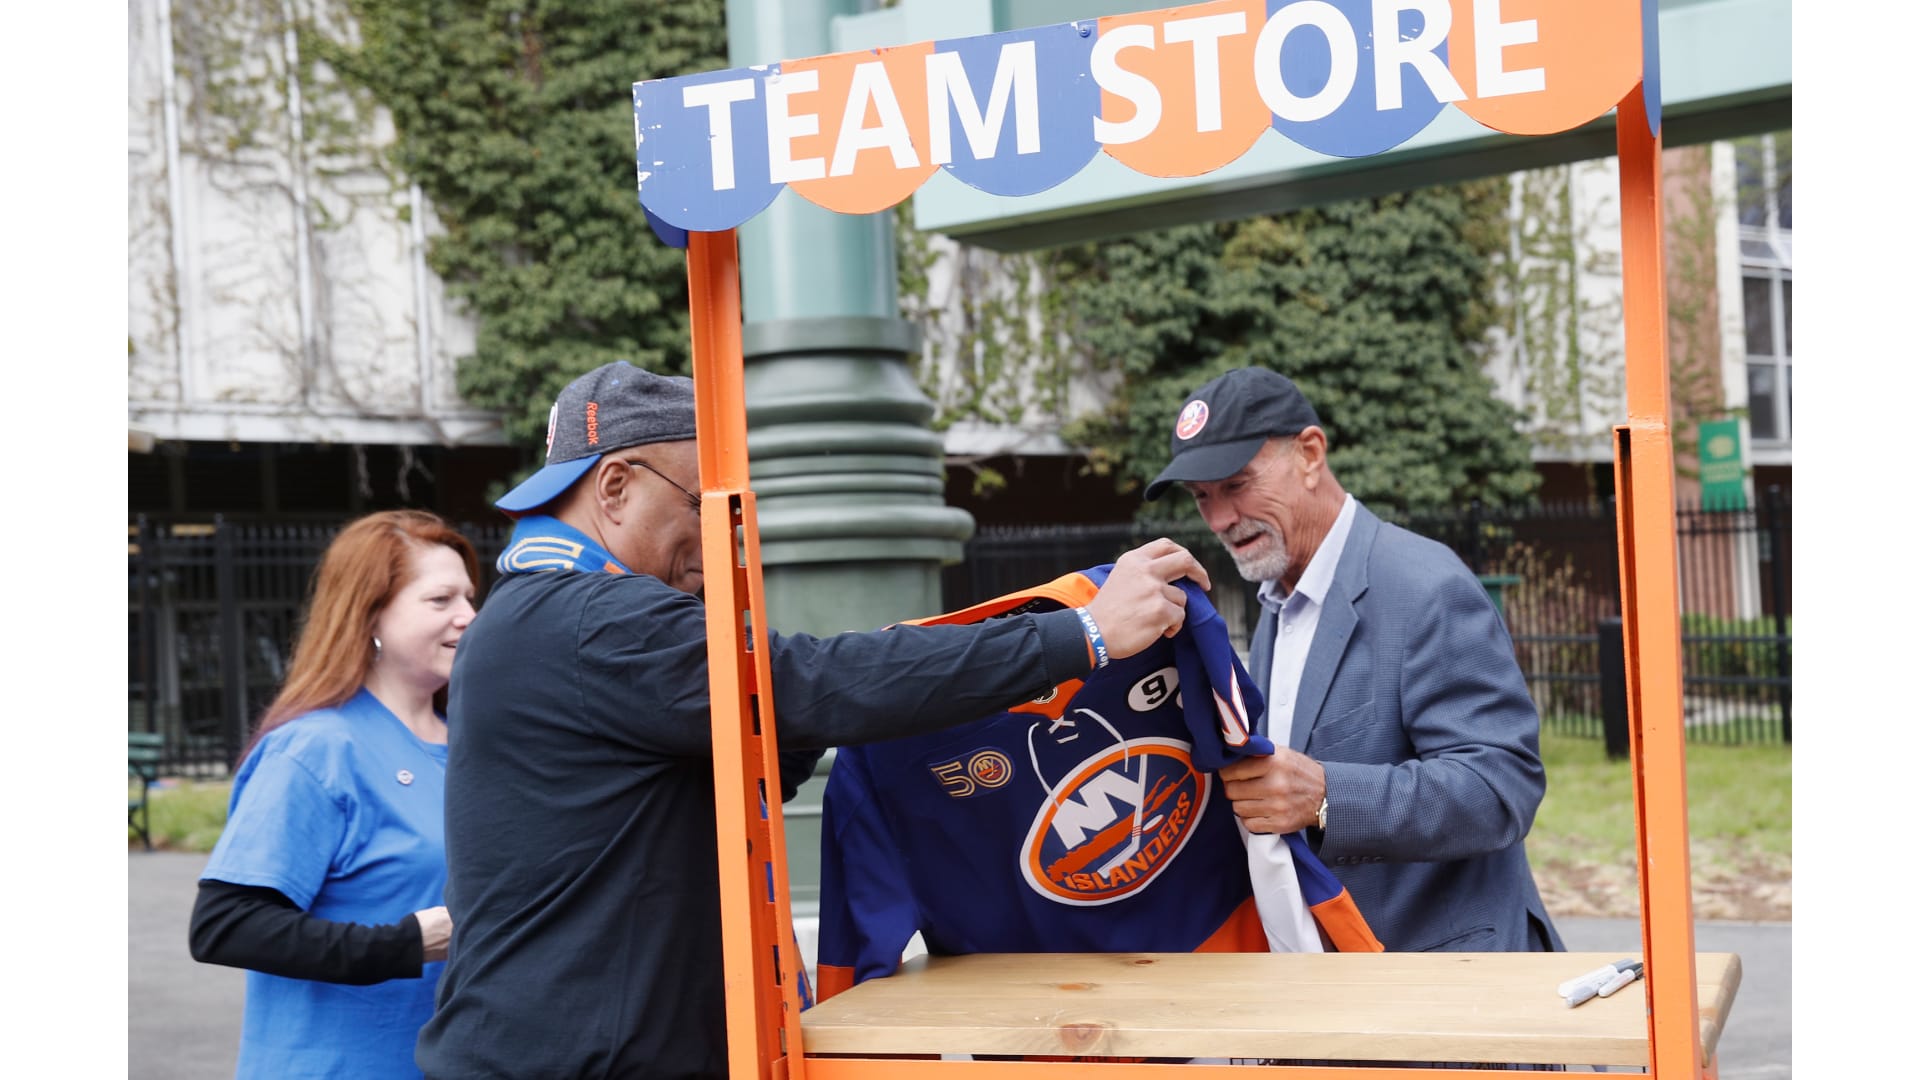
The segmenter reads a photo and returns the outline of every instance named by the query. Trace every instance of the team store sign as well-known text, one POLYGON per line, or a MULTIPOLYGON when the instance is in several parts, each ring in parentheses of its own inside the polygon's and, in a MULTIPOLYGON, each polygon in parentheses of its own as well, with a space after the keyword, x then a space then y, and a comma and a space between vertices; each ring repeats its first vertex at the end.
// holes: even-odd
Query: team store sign
MULTIPOLYGON (((647 211, 677 227, 705 232, 733 228, 765 208, 784 187, 827 210, 864 214, 897 205, 940 168, 985 192, 1013 197, 1044 191, 1076 174, 1099 152, 1142 174, 1168 178, 1204 175, 1241 157, 1267 129, 1315 152, 1349 158, 1382 153, 1417 135, 1449 105, 1494 131, 1534 136, 1572 129, 1613 109, 1655 64, 1641 31, 1655 0, 1220 0, 1177 8, 641 82, 633 87, 639 195, 647 211)), ((1648 85, 1648 121, 1657 127, 1657 87, 1648 85)))

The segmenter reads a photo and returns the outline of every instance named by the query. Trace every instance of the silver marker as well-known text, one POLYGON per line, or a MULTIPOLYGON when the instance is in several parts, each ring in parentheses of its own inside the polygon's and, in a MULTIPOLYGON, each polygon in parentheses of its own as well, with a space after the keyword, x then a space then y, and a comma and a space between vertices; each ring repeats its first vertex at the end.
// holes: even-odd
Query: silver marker
POLYGON ((1584 984, 1591 983, 1601 983, 1612 977, 1619 969, 1612 964, 1607 964, 1562 983, 1557 992, 1564 997, 1569 996, 1584 984))
POLYGON ((1583 974, 1560 984, 1557 992, 1563 997, 1571 995, 1578 987, 1586 983, 1603 984, 1620 971, 1639 963, 1631 958, 1624 958, 1583 974))
POLYGON ((1599 988, 1598 995, 1602 997, 1608 997, 1640 977, 1642 970, 1641 965, 1636 963, 1626 970, 1621 971, 1605 984, 1599 988))

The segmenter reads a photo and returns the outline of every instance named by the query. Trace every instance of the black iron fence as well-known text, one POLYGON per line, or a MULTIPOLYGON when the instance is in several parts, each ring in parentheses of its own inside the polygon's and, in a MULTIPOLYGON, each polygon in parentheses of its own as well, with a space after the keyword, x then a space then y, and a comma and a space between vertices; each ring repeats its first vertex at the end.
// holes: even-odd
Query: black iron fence
MULTIPOLYGON (((165 734, 163 770, 176 775, 225 775, 255 719, 279 689, 314 568, 326 546, 344 522, 338 520, 267 524, 225 522, 169 524, 142 519, 129 526, 129 729, 165 734)), ((460 527, 478 549, 486 578, 510 530, 503 525, 460 527)))
MULTIPOLYGON (((1547 729, 1597 738, 1604 734, 1600 643, 1602 622, 1618 618, 1620 589, 1614 505, 1599 501, 1499 510, 1471 507, 1443 514, 1383 516, 1450 546, 1476 572, 1503 610, 1523 672, 1547 729)), ((1784 492, 1769 488, 1751 509, 1724 512, 1685 504, 1676 509, 1682 632, 1683 706, 1689 739, 1707 742, 1775 742, 1792 740, 1791 504, 1784 492)), ((945 570, 945 602, 951 608, 973 603, 1070 570, 1110 561, 1129 547, 1167 531, 1123 524, 1118 526, 985 529, 968 543, 964 561, 945 570)), ((1245 654, 1258 611, 1254 587, 1241 580, 1217 542, 1202 529, 1167 533, 1200 555, 1214 581, 1213 597, 1245 654)))
MULTIPOLYGON (((165 770, 182 775, 224 775, 252 723, 279 686, 313 569, 341 522, 173 524, 142 519, 129 527, 129 728, 166 735, 165 770)), ((1754 509, 1726 513, 1682 505, 1677 512, 1686 721, 1690 738, 1717 743, 1791 740, 1791 507, 1781 492, 1769 490, 1754 509)), ((1601 621, 1618 617, 1618 568, 1612 505, 1582 503, 1510 511, 1466 510, 1399 521, 1450 546, 1475 570, 1504 611, 1522 669, 1548 729, 1597 738, 1602 736, 1601 621)), ((963 561, 943 571, 943 603, 949 610, 1103 562, 1166 529, 1121 526, 986 528, 967 543, 963 561)), ((1209 533, 1188 529, 1169 533, 1199 554, 1214 580, 1212 596, 1244 654, 1258 610, 1254 586, 1243 581, 1209 533)), ((509 532, 504 523, 460 526, 480 553, 485 587, 509 532)))

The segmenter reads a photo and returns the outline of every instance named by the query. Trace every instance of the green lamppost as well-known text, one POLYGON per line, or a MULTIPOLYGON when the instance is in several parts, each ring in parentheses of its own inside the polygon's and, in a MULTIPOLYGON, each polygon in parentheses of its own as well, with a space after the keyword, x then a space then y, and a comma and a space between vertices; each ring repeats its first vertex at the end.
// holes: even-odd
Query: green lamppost
MULTIPOLYGON (((915 381, 906 359, 920 347, 917 328, 899 317, 891 215, 842 215, 817 207, 789 191, 739 231, 751 482, 758 499, 768 618, 773 627, 821 634, 872 627, 941 611, 939 566, 958 559, 974 525, 968 513, 945 505, 941 438, 926 426, 934 409, 915 381)), ((865 10, 860 0, 727 0, 730 63, 740 66, 832 53, 832 19, 865 10)))

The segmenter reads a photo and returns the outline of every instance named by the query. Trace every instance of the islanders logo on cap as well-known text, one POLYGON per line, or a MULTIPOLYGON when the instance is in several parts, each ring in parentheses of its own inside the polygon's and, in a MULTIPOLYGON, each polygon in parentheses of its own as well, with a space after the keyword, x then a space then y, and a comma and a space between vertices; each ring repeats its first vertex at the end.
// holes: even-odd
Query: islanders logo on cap
POLYGON ((1071 906, 1096 906, 1115 902, 1143 889, 1171 864, 1192 836, 1210 791, 1210 777, 1193 766, 1188 742, 1148 736, 1106 745, 1070 770, 1043 801, 1021 850, 1021 871, 1030 888, 1047 899, 1071 906))
POLYGON ((1175 431, 1179 438, 1184 440, 1193 438, 1203 429, 1208 419, 1209 411, 1205 401, 1197 399, 1187 403, 1179 415, 1175 431))

